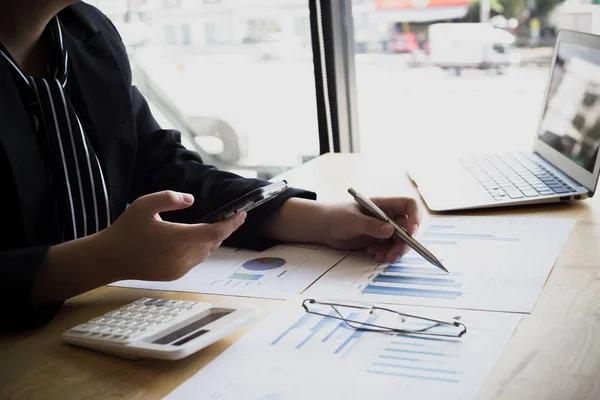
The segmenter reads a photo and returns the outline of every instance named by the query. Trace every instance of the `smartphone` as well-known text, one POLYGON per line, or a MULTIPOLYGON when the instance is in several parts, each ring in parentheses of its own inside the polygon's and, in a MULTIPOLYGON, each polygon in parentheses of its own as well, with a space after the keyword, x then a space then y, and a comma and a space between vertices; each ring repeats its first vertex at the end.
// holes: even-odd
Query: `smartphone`
POLYGON ((212 223, 219 222, 228 218, 239 212, 243 211, 247 212, 272 199, 287 190, 288 186, 286 181, 282 180, 256 189, 225 205, 199 219, 196 223, 212 223))

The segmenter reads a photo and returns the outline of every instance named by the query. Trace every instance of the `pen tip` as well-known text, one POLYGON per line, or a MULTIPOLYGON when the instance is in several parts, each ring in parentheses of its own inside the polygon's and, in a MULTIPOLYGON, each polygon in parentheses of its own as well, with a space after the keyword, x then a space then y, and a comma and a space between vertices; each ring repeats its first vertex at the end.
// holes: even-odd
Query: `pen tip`
POLYGON ((449 271, 441 264, 442 263, 436 260, 436 265, 441 269, 447 273, 449 273, 449 271))

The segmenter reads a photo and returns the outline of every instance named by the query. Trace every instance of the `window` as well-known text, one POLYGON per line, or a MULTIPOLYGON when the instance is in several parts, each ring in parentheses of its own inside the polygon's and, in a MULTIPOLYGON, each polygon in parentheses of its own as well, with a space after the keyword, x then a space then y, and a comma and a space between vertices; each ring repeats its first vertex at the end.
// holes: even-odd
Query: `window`
POLYGON ((526 2, 505 7, 507 14, 492 10, 491 25, 464 22, 479 20, 479 9, 468 0, 438 0, 420 1, 398 0, 352 0, 352 16, 354 29, 357 108, 361 152, 405 160, 414 157, 432 157, 436 154, 458 154, 531 148, 541 110, 553 44, 551 26, 546 22, 541 28, 541 34, 535 43, 530 41, 526 2))
POLYGON ((164 0, 128 0, 108 0, 97 0, 92 3, 102 10, 110 10, 110 16, 120 30, 124 41, 128 45, 135 83, 146 97, 157 120, 165 128, 173 127, 181 131, 184 144, 200 153, 205 162, 249 176, 270 178, 319 154, 318 121, 310 33, 308 0, 230 0, 226 1, 164 0), (131 6, 143 2, 143 7, 131 6), (124 21, 134 21, 128 27, 124 21))
POLYGON ((191 29, 189 24, 184 24, 181 26, 182 30, 182 44, 185 45, 190 45, 191 43, 191 29))
POLYGON ((166 25, 165 28, 165 38, 166 42, 168 45, 172 45, 176 44, 175 27, 172 25, 166 25))

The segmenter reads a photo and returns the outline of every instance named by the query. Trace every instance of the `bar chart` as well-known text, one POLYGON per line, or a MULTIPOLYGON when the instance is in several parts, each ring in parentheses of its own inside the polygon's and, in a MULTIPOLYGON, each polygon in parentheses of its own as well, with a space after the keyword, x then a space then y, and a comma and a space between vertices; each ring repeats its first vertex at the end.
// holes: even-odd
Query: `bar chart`
POLYGON ((573 226, 573 220, 552 219, 472 217, 432 217, 429 223, 425 223, 416 238, 439 259, 450 272, 446 273, 430 264, 412 250, 394 264, 379 264, 366 254, 354 253, 337 265, 308 290, 313 297, 328 296, 334 293, 343 298, 363 301, 430 306, 516 312, 530 312, 573 226))
MULTIPOLYGON (((464 373, 464 366, 459 365, 456 361, 460 353, 461 339, 403 335, 398 335, 387 343, 366 370, 367 373, 384 375, 429 381, 443 382, 455 384, 459 383, 464 373)), ((444 329, 431 329, 439 332, 444 329)))
POLYGON ((462 295, 460 278, 460 274, 455 272, 447 273, 436 268, 430 265, 423 258, 414 256, 405 256, 400 262, 385 266, 381 270, 363 289, 361 293, 368 294, 391 296, 406 296, 454 300, 462 295))
MULTIPOLYGON (((287 336, 291 337, 291 345, 296 349, 300 349, 305 346, 315 346, 328 347, 330 353, 336 355, 341 354, 345 351, 350 351, 352 345, 357 343, 365 332, 352 329, 347 326, 345 322, 332 318, 328 318, 307 313, 297 319, 297 320, 270 344, 274 346, 284 341, 287 336), (303 336, 298 337, 299 332, 304 332, 303 336), (306 326, 310 326, 307 331, 306 326), (311 344, 311 340, 315 342, 311 344)), ((360 313, 351 313, 346 317, 350 320, 358 320, 371 324, 378 320, 378 316, 369 316, 361 319, 360 313)), ((330 317, 336 317, 337 313, 332 311, 327 314, 330 317)))
MULTIPOLYGON (((369 357, 371 361, 366 364, 365 373, 450 383, 458 383, 462 374, 460 370, 453 365, 460 352, 461 339, 418 335, 383 335, 378 337, 376 333, 350 329, 344 322, 330 318, 337 316, 336 312, 332 311, 327 314, 329 318, 306 313, 300 317, 271 342, 271 346, 284 345, 299 351, 305 347, 310 347, 314 350, 318 349, 334 356, 344 356, 350 354, 365 335, 367 340, 377 340, 383 342, 379 349, 374 355, 369 357)), ((368 324, 374 324, 379 319, 378 315, 362 316, 358 313, 351 313, 346 317, 351 320, 361 320, 368 324)), ((451 329, 440 327, 433 327, 430 332, 437 333, 451 333, 451 329)))
MULTIPOLYGON (((469 328, 468 333, 460 338, 389 334, 353 330, 333 317, 338 314, 329 307, 315 308, 321 315, 305 313, 300 305, 301 301, 295 298, 269 316, 263 323, 235 343, 215 360, 167 397, 175 399, 197 398, 199 390, 206 398, 224 400, 244 398, 253 399, 322 399, 378 398, 385 399, 408 398, 431 399, 469 399, 474 398, 521 318, 518 314, 481 312, 404 306, 396 309, 415 315, 423 315, 447 320, 458 314, 469 328)), ((349 319, 376 324, 390 324, 389 315, 358 311, 352 315, 343 314, 349 319)), ((454 327, 440 327, 432 328, 443 334, 454 327)))

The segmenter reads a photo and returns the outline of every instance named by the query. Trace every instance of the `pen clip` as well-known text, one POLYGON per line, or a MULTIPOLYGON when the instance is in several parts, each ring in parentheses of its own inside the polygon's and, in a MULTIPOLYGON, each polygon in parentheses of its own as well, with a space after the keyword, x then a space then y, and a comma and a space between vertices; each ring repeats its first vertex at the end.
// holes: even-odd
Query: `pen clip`
POLYGON ((379 207, 370 200, 354 190, 353 188, 349 188, 348 191, 354 198, 357 203, 358 203, 370 213, 374 217, 379 219, 384 222, 390 222, 391 220, 379 207))

